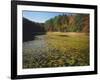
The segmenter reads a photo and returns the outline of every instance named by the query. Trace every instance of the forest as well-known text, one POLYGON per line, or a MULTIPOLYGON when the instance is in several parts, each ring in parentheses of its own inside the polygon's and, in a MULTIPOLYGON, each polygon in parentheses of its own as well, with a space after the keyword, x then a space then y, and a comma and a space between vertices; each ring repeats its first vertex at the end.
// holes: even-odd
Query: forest
POLYGON ((55 16, 55 17, 50 19, 45 22, 45 27, 46 31, 57 31, 60 32, 58 31, 63 32, 89 32, 89 15, 87 14, 72 14, 68 15, 64 14, 63 15, 55 16))

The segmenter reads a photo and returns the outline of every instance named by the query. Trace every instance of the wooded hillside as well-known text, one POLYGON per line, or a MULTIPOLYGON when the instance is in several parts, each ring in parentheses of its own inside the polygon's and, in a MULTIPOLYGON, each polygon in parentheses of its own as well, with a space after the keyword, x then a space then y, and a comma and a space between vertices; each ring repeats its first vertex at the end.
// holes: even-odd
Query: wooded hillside
POLYGON ((23 17, 23 41, 26 41, 33 40, 35 35, 38 35, 46 33, 45 32, 45 30, 43 26, 45 24, 40 23, 37 23, 29 20, 23 17), (39 33, 38 34, 38 32, 39 32, 39 33))
POLYGON ((45 27, 46 31, 53 31, 68 32, 89 32, 89 15, 87 14, 74 14, 70 15, 62 14, 64 15, 55 16, 55 17, 50 19, 45 22, 45 27))

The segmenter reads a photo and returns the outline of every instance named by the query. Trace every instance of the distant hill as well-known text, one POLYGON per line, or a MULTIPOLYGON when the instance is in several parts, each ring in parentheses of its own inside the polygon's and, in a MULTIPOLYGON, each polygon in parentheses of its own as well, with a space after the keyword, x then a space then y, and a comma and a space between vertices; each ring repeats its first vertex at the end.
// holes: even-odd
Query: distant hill
POLYGON ((33 40, 36 34, 37 35, 44 34, 45 32, 45 30, 43 26, 45 24, 41 23, 37 23, 29 20, 23 17, 23 41, 26 41, 33 40))

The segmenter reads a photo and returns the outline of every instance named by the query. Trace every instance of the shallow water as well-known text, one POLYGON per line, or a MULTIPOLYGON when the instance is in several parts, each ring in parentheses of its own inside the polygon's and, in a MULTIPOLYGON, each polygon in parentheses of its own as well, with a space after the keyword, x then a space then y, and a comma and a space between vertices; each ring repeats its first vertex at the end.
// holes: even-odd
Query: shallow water
POLYGON ((46 47, 45 38, 46 35, 38 35, 34 37, 36 38, 32 41, 28 41, 23 43, 23 49, 34 49, 45 48, 46 47))

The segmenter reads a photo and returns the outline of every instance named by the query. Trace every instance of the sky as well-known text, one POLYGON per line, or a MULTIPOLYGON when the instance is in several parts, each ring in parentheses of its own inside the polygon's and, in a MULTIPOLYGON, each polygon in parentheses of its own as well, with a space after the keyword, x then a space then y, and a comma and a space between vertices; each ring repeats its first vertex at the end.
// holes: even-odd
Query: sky
MULTIPOLYGON (((33 11, 23 11, 23 17, 24 17, 32 21, 40 23, 43 23, 47 20, 56 16, 61 15, 64 13, 54 12, 41 12, 37 11, 39 12, 33 11)), ((68 14, 67 12, 66 14, 68 14)))

